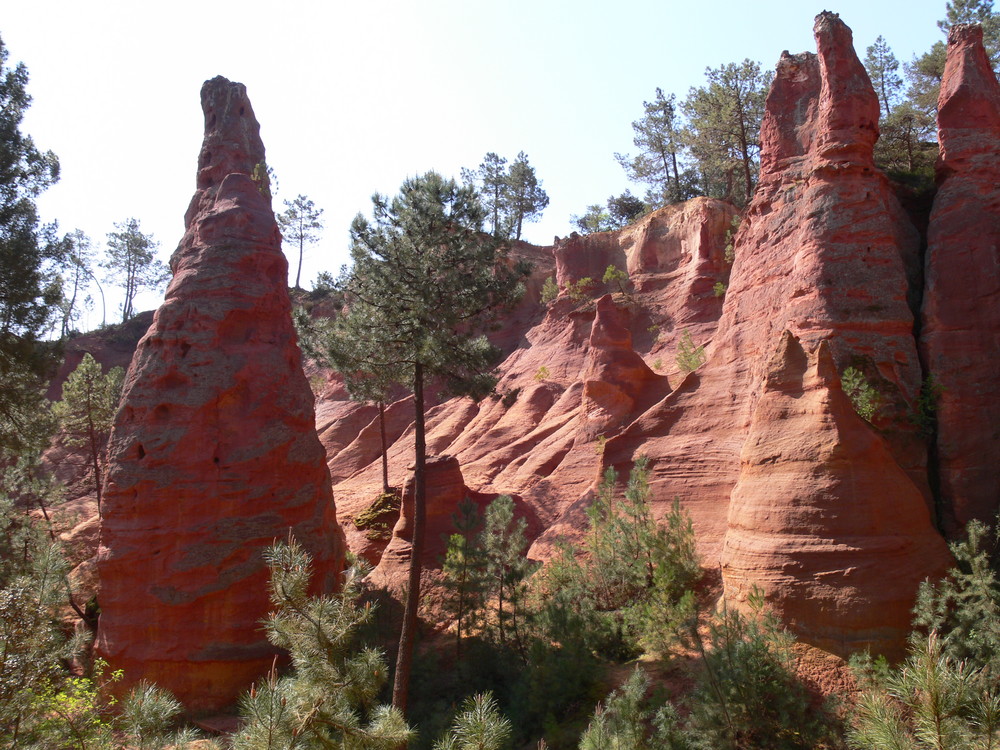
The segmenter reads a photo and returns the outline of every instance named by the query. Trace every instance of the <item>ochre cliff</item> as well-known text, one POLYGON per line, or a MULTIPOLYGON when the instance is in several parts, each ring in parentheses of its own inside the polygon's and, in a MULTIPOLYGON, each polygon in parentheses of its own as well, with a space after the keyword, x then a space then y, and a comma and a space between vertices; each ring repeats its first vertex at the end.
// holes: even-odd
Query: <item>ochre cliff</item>
POLYGON ((939 184, 929 223, 921 347, 928 368, 937 385, 937 450, 941 502, 953 530, 974 518, 991 523, 996 516, 1000 494, 1000 384, 997 373, 1000 362, 1000 184, 997 161, 1000 154, 1000 88, 982 44, 982 31, 978 26, 956 25, 950 29, 945 70, 938 103, 938 133, 941 154, 937 165, 939 184))
MULTIPOLYGON (((999 505, 1000 395, 994 374, 1000 330, 998 263, 1000 93, 976 27, 953 28, 941 96, 939 184, 922 259, 921 238, 873 160, 879 104, 843 21, 824 12, 815 23, 816 54, 781 55, 762 123, 759 185, 733 239, 735 208, 703 197, 656 211, 622 230, 558 239, 550 249, 518 243, 513 252, 536 264, 526 296, 491 339, 504 351, 495 398, 434 402, 427 414, 429 467, 427 579, 435 580, 457 502, 468 495, 481 507, 500 494, 510 494, 527 525, 533 559, 547 559, 560 539, 579 539, 596 484, 608 465, 624 476, 638 456, 648 455, 654 513, 664 514, 676 497, 692 518, 704 567, 721 570, 725 598, 739 608, 755 586, 802 639, 841 655, 863 647, 899 654, 919 580, 940 575, 952 561, 936 522, 955 532, 970 518, 993 518, 999 505), (871 423, 859 416, 840 383, 845 369, 855 368, 879 396, 871 423), (704 362, 683 368, 676 355, 682 343, 704 347, 704 362), (927 375, 943 386, 935 416, 926 409, 927 375), (559 283, 560 296, 543 304, 539 292, 546 276, 559 283), (627 283, 601 283, 609 264, 628 272, 627 283)), ((206 133, 198 184, 165 302, 134 358, 114 439, 102 530, 100 651, 134 678, 158 679, 204 709, 222 704, 271 662, 255 623, 267 608, 259 548, 289 528, 313 551, 327 586, 342 565, 343 544, 328 487, 332 484, 347 545, 376 565, 373 581, 399 591, 409 560, 413 400, 401 397, 384 410, 390 485, 403 488, 403 508, 391 539, 374 542, 354 524, 382 490, 381 431, 377 407, 351 402, 335 373, 317 402, 313 439, 310 399, 288 317, 285 269, 270 207, 251 176, 264 155, 243 89, 218 80, 206 85, 206 133)))
POLYGON ((163 303, 133 357, 110 443, 98 561, 101 612, 96 649, 113 669, 125 669, 124 688, 145 678, 173 691, 191 712, 213 710, 228 705, 271 666, 274 653, 259 626, 269 607, 263 548, 291 534, 313 554, 317 589, 334 588, 344 560, 343 535, 338 526, 323 449, 316 436, 312 393, 305 378, 290 314, 286 262, 261 171, 265 160, 257 122, 243 86, 220 77, 207 82, 201 92, 206 125, 195 194, 185 217, 186 232, 171 260, 173 276, 163 303))

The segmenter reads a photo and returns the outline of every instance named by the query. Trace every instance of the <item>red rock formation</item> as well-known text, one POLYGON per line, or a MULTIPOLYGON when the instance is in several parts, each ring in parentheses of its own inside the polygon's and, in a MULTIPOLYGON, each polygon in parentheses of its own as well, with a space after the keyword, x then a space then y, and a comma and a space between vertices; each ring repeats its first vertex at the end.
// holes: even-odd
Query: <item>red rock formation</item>
POLYGON ((323 449, 316 437, 312 395, 303 372, 290 315, 286 262, 268 197, 255 177, 265 160, 258 127, 243 85, 219 77, 205 83, 202 94, 206 131, 200 157, 196 192, 185 217, 186 232, 170 263, 174 274, 165 299, 133 359, 111 441, 99 558, 101 617, 96 651, 115 669, 125 669, 125 686, 146 678, 174 692, 191 712, 213 710, 232 703, 244 689, 271 666, 273 653, 258 624, 269 609, 266 567, 261 558, 261 549, 291 533, 313 554, 318 589, 333 589, 343 564, 343 536, 338 526, 323 449))
POLYGON ((921 380, 907 299, 907 264, 915 255, 915 238, 871 156, 877 132, 878 102, 852 47, 850 31, 834 14, 823 13, 815 24, 819 56, 782 57, 768 101, 762 140, 765 167, 741 237, 730 293, 734 302, 723 317, 724 343, 754 342, 734 349, 733 367, 742 358, 750 358, 752 421, 731 510, 722 570, 727 600, 741 604, 751 585, 761 585, 801 636, 843 652, 867 643, 890 653, 901 647, 917 581, 944 570, 949 556, 929 521, 924 447, 910 422, 921 380), (818 372, 802 389, 813 388, 814 408, 785 404, 782 390, 794 389, 795 373, 766 372, 760 346, 769 341, 774 348, 786 329, 796 336, 818 372), (832 382, 847 365, 862 369, 886 402, 877 423, 885 437, 884 443, 865 423, 844 413, 844 398, 832 382), (890 527, 903 526, 915 542, 904 544, 890 527), (804 481, 795 492, 784 471, 804 481), (895 579, 899 589, 886 593, 886 576, 895 579), (756 382, 765 382, 764 396, 758 404, 756 382), (852 512, 835 516, 829 510, 838 505, 852 512), (785 445, 791 432, 800 444, 785 445), (817 462, 805 471, 802 460, 817 462), (786 421, 794 416, 801 431, 786 421))
POLYGON ((997 162, 1000 151, 1000 88, 982 44, 982 30, 978 26, 955 25, 949 34, 945 72, 938 103, 938 129, 941 152, 937 167, 940 186, 935 198, 929 225, 921 348, 928 368, 942 387, 937 408, 938 433, 937 438, 941 498, 952 519, 962 525, 974 518, 992 522, 1000 505, 1000 381, 996 378, 1000 363, 1000 264, 996 261, 1000 240, 1000 185, 997 162))
POLYGON ((741 475, 732 495, 722 565, 728 600, 744 602, 752 587, 759 587, 774 609, 802 640, 843 656, 864 648, 893 657, 902 655, 918 584, 927 576, 941 577, 951 560, 944 541, 932 526, 924 497, 892 457, 885 440, 858 416, 843 389, 827 341, 821 342, 815 353, 807 356, 798 339, 786 331, 775 354, 740 457, 741 475))
MULTIPOLYGON (((674 354, 675 339, 687 328, 702 342, 711 335, 722 304, 712 287, 725 274, 724 246, 735 209, 723 202, 704 198, 659 210, 619 232, 578 237, 558 242, 547 266, 539 260, 541 249, 534 249, 537 279, 553 275, 565 285, 588 274, 600 281, 608 264, 629 270, 628 296, 617 292, 600 301, 573 301, 565 294, 547 307, 529 299, 508 326, 506 340, 518 342, 501 366, 500 397, 473 404, 466 399, 446 402, 429 410, 430 451, 456 457, 467 486, 489 495, 508 494, 521 497, 536 517, 528 532, 550 529, 532 548, 531 556, 545 559, 556 536, 582 531, 582 500, 597 476, 600 462, 598 436, 610 438, 669 391, 669 379, 678 378, 674 354)), ((329 455, 332 473, 345 478, 334 485, 351 548, 363 548, 366 544, 349 520, 369 507, 381 485, 376 426, 368 425, 355 443, 329 455)), ((412 431, 408 426, 389 450, 390 483, 399 487, 406 479, 413 454, 412 431)))
MULTIPOLYGON (((427 495, 426 540, 423 568, 430 580, 441 567, 449 536, 455 532, 453 517, 460 503, 467 498, 473 501, 482 512, 499 495, 495 493, 480 493, 469 488, 465 483, 459 462, 453 455, 428 456, 427 467, 427 495)), ((400 517, 392 533, 392 537, 371 577, 373 584, 398 591, 405 587, 411 551, 414 485, 412 475, 404 487, 400 517)), ((513 497, 520 516, 527 512, 520 498, 513 497)), ((530 525, 534 520, 528 511, 530 525)))

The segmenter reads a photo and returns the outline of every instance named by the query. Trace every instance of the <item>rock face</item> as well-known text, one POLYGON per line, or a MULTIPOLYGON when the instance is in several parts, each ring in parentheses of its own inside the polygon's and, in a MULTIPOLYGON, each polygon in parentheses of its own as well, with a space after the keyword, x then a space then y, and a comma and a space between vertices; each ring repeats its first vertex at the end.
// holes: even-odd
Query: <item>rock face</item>
MULTIPOLYGON (((529 555, 545 560, 557 537, 582 533, 590 490, 600 472, 600 448, 670 391, 672 382, 681 380, 674 355, 677 338, 688 329, 699 342, 710 338, 723 303, 712 290, 727 270, 723 252, 735 209, 722 201, 702 198, 659 210, 619 232, 572 237, 556 243, 546 261, 541 248, 530 249, 536 268, 528 296, 504 330, 508 356, 501 366, 498 397, 475 404, 467 399, 451 400, 428 410, 428 452, 453 457, 460 469, 463 485, 487 497, 512 494, 534 542, 529 555), (549 275, 565 286, 587 276, 596 279, 595 299, 574 300, 565 293, 548 305, 539 304, 536 288, 549 275), (628 271, 627 295, 600 282, 609 264, 628 271)), ((364 549, 365 542, 350 520, 368 508, 381 486, 377 422, 373 417, 350 444, 330 430, 324 432, 340 512, 352 548, 364 549)), ((407 481, 413 454, 412 405, 409 401, 390 405, 390 485, 401 486, 407 481)), ((400 527, 378 566, 384 581, 402 580, 409 557, 404 526, 400 527)), ((441 531, 428 530, 428 540, 450 531, 450 516, 461 493, 453 494, 450 508, 443 511, 441 531)), ((324 404, 321 413, 356 413, 363 406, 324 404)))
POLYGON ((258 624, 269 608, 262 548, 291 534, 313 554, 317 589, 330 590, 336 585, 344 560, 343 536, 337 523, 323 448, 316 437, 312 395, 304 375, 290 315, 286 264, 266 188, 258 181, 265 160, 258 125, 243 85, 219 77, 205 83, 202 90, 205 130, 195 194, 185 218, 186 232, 171 260, 173 276, 162 305, 133 357, 109 449, 110 463, 104 495, 99 558, 101 617, 96 651, 115 669, 125 669, 126 687, 144 678, 173 691, 191 712, 214 710, 234 702, 241 691, 270 667, 274 655, 258 624))
POLYGON ((938 103, 938 129, 941 152, 937 167, 939 184, 929 223, 921 349, 929 369, 941 387, 937 409, 937 449, 942 506, 953 510, 952 527, 975 518, 991 523, 1000 507, 1000 475, 996 468, 1000 460, 1000 381, 996 378, 1000 360, 1000 262, 1000 182, 997 177, 997 161, 1000 154, 1000 87, 982 45, 982 31, 978 26, 956 25, 949 32, 945 72, 938 103))
POLYGON ((750 427, 741 455, 739 480, 732 494, 722 567, 726 599, 739 606, 753 585, 760 585, 802 638, 844 654, 864 644, 889 654, 901 646, 918 580, 942 573, 949 560, 947 549, 931 525, 924 447, 911 420, 922 379, 907 296, 908 263, 915 257, 916 238, 871 157, 877 133, 878 104, 868 78, 852 47, 850 31, 835 14, 822 13, 814 26, 819 55, 782 56, 768 100, 762 136, 762 176, 737 244, 737 261, 714 357, 728 361, 731 373, 745 367, 750 427), (851 414, 835 381, 848 366, 861 370, 885 403, 875 422, 882 434, 851 414), (777 349, 780 361, 776 364, 769 355, 777 349))
POLYGON ((786 331, 775 354, 740 457, 741 471, 729 508, 729 526, 722 558, 727 599, 743 602, 754 585, 762 591, 774 610, 803 640, 843 656, 866 647, 893 658, 901 655, 909 629, 915 592, 924 576, 941 577, 949 557, 942 537, 933 529, 923 495, 891 456, 888 445, 856 412, 842 388, 827 341, 821 342, 813 355, 807 355, 797 338, 786 331))

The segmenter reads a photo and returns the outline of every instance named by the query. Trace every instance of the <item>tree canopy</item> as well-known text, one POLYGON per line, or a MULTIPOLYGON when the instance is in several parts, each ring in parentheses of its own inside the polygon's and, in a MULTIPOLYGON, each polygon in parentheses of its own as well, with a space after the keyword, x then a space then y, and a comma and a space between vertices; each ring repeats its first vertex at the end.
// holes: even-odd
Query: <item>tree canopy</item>
POLYGON ((292 201, 284 200, 286 210, 276 216, 277 221, 282 233, 283 240, 298 247, 298 261, 294 287, 300 289, 300 282, 303 258, 306 245, 314 244, 319 236, 319 231, 324 227, 321 218, 324 210, 316 207, 313 201, 304 195, 300 194, 292 201))
POLYGON ((22 120, 31 102, 27 91, 28 73, 23 63, 8 67, 8 52, 0 39, 0 378, 5 386, 0 391, 0 447, 20 446, 22 433, 30 428, 32 412, 38 408, 40 379, 51 359, 38 342, 53 322, 61 296, 60 285, 52 267, 61 255, 63 246, 54 239, 54 228, 40 226, 35 201, 41 192, 58 180, 59 162, 53 153, 40 151, 29 136, 21 132, 22 120))
POLYGON ((377 374, 378 380, 398 383, 413 392, 415 413, 415 491, 411 563, 392 704, 405 711, 419 596, 426 492, 426 449, 424 420, 425 384, 433 379, 447 394, 481 398, 491 391, 496 381, 492 368, 498 353, 484 335, 498 313, 518 299, 527 267, 509 261, 502 243, 482 232, 484 212, 474 189, 431 172, 405 181, 395 199, 375 194, 371 220, 359 214, 351 225, 351 267, 339 281, 348 306, 329 332, 326 346, 329 360, 344 376, 349 389, 363 387, 377 374))
POLYGON ((121 286, 125 294, 122 306, 122 322, 128 321, 135 313, 133 305, 136 296, 142 289, 156 289, 170 277, 170 271, 164 263, 156 258, 155 253, 158 244, 153 237, 142 232, 139 221, 133 217, 115 225, 116 231, 108 234, 107 255, 101 265, 107 271, 106 280, 114 282, 121 286))

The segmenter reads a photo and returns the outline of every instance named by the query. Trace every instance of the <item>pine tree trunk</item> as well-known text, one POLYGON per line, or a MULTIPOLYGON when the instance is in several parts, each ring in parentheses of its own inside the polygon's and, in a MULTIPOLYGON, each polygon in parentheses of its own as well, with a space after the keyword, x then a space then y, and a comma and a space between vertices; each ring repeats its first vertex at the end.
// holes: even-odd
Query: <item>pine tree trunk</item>
POLYGON ((411 556, 407 588, 392 697, 392 705, 405 715, 417 624, 417 612, 420 596, 420 588, 426 507, 426 446, 422 366, 418 363, 414 367, 415 438, 414 500, 412 526, 411 556))
POLYGON ((381 399, 378 403, 379 415, 379 422, 382 454, 381 458, 382 468, 383 494, 388 494, 390 490, 388 475, 387 448, 387 438, 385 422, 385 403, 381 399))

